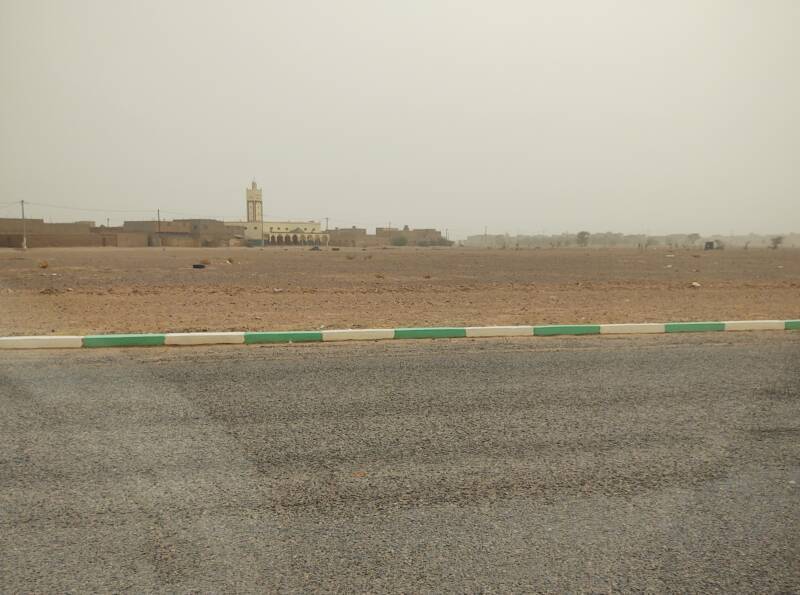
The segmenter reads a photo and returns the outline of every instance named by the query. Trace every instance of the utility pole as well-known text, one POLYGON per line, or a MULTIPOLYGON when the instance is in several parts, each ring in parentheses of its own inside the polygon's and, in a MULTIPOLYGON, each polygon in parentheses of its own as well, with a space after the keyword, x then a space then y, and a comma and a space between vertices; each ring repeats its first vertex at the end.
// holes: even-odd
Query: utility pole
POLYGON ((261 225, 261 249, 263 250, 265 246, 264 229, 263 209, 261 215, 260 227, 261 225))
POLYGON ((107 222, 106 226, 107 228, 110 227, 110 218, 107 217, 107 222))
POLYGON ((160 209, 157 209, 157 222, 158 220, 157 226, 158 246, 161 246, 161 224, 160 213, 160 209))
POLYGON ((329 219, 327 216, 325 219, 326 224, 325 229, 326 233, 329 229, 329 219))
POLYGON ((488 226, 485 226, 484 231, 484 246, 487 247, 488 247, 488 226))
POLYGON ((21 211, 23 231, 22 248, 23 250, 27 250, 27 235, 26 220, 25 215, 24 200, 21 200, 21 211))

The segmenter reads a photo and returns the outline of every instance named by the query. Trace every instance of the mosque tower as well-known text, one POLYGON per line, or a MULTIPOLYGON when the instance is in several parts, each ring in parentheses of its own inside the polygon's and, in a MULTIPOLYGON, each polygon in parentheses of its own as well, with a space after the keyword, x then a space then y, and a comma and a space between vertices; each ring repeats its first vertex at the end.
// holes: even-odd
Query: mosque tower
POLYGON ((262 189, 258 187, 256 181, 253 180, 250 188, 246 189, 247 213, 247 221, 261 223, 263 219, 262 189))

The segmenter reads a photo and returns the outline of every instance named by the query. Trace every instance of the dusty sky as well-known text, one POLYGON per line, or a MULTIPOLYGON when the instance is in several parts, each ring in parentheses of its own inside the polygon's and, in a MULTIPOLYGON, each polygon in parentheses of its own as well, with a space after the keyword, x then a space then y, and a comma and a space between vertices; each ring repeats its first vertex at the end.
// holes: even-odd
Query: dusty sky
POLYGON ((448 228, 452 238, 473 233, 591 231, 650 232, 782 232, 800 229, 800 5, 797 0, 532 1, 494 0, 181 1, 175 0, 0 0, 0 216, 14 216, 13 200, 98 209, 84 212, 29 205, 29 214, 56 220, 150 218, 158 206, 168 213, 236 218, 244 217, 244 190, 254 176, 264 188, 266 218, 330 219, 331 226, 403 224, 448 228), (126 214, 102 209, 149 211, 126 214))

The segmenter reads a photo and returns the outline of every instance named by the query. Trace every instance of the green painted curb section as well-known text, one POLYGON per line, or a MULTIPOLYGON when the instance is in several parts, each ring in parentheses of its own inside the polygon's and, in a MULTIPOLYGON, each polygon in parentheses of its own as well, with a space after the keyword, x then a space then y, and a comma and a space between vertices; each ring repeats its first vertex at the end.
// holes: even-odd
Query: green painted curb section
POLYGON ((244 335, 244 344, 275 343, 317 342, 319 342, 323 340, 321 331, 291 331, 289 332, 246 332, 244 335))
POLYGON ((785 323, 785 330, 800 330, 800 320, 786 320, 785 323))
POLYGON ((466 328, 462 327, 434 327, 430 328, 399 328, 394 330, 394 339, 412 339, 435 338, 465 338, 467 335, 466 328))
POLYGON ((725 331, 725 322, 685 322, 681 323, 665 323, 665 333, 686 332, 698 332, 721 331, 725 331))
POLYGON ((533 326, 533 334, 536 336, 574 335, 589 335, 601 333, 601 325, 547 325, 545 326, 533 326))
POLYGON ((116 335, 92 335, 83 337, 83 347, 116 347, 139 346, 160 346, 165 344, 165 334, 118 334, 116 335))

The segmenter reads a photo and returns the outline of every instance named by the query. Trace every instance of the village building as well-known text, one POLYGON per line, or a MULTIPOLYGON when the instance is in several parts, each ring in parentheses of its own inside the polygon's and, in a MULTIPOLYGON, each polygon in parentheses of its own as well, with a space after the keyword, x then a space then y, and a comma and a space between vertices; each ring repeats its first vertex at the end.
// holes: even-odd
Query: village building
POLYGON ((412 229, 406 225, 402 229, 391 227, 377 227, 375 234, 369 234, 366 229, 354 227, 349 228, 328 230, 331 246, 348 247, 362 247, 411 246, 423 247, 440 246, 450 246, 454 243, 448 240, 437 229, 412 229))
POLYGON ((120 228, 96 227, 94 221, 82 221, 67 223, 49 223, 41 219, 1 218, 0 223, 0 247, 16 248, 63 247, 102 247, 106 246, 123 247, 140 247, 147 246, 147 234, 127 231, 120 228))
POLYGON ((235 233, 245 243, 252 246, 263 245, 297 245, 324 246, 329 244, 329 236, 327 232, 322 230, 320 222, 314 221, 267 221, 263 219, 263 207, 262 190, 254 180, 246 191, 246 221, 225 221, 224 225, 242 230, 235 233))

